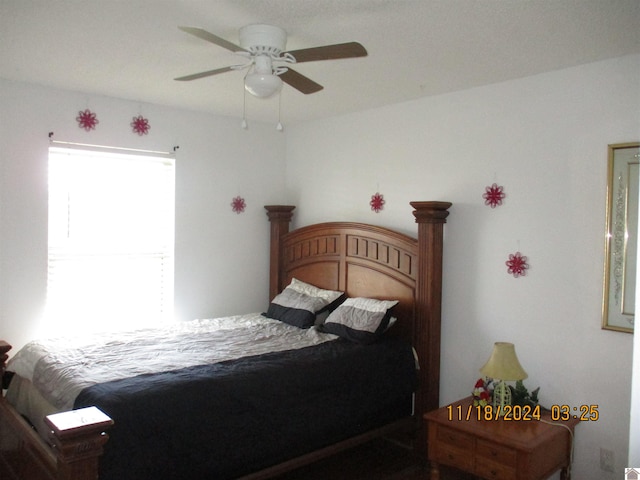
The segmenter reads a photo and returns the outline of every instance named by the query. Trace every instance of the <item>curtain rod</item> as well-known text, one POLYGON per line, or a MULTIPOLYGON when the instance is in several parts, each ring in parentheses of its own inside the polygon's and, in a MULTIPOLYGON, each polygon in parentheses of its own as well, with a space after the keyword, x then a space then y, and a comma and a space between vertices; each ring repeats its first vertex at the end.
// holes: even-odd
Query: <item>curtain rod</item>
POLYGON ((69 148, 75 148, 80 149, 87 148, 95 150, 124 153, 132 153, 165 157, 174 157, 179 146, 173 146, 173 152, 169 152, 130 148, 109 146, 61 141, 52 139, 53 132, 49 132, 49 137, 51 145, 69 148))

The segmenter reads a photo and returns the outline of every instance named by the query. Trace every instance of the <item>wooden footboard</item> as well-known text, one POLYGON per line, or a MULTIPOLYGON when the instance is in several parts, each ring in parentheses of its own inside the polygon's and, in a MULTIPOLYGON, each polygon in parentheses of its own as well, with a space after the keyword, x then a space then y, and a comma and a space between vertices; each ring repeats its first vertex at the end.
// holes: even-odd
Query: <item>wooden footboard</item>
MULTIPOLYGON (((94 407, 48 416, 45 421, 51 429, 50 441, 52 446, 46 444, 37 433, 8 402, 3 395, 0 395, 0 478, 10 480, 93 480, 98 478, 98 459, 108 438, 105 432, 113 423, 111 419, 94 407)), ((0 379, 4 376, 8 352, 12 347, 7 343, 0 340, 0 379)))

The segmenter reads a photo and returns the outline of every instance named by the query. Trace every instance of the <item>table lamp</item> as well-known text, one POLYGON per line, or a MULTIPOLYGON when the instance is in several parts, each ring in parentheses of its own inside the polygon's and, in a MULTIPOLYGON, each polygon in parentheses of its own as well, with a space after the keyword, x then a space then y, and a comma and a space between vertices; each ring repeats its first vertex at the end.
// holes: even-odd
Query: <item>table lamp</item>
POLYGON ((499 416, 504 415, 504 407, 511 404, 511 391, 504 381, 514 381, 526 379, 528 376, 520 364, 516 355, 514 344, 506 342, 496 342, 491 355, 489 359, 479 371, 485 376, 494 379, 495 383, 493 395, 493 408, 499 408, 499 416))

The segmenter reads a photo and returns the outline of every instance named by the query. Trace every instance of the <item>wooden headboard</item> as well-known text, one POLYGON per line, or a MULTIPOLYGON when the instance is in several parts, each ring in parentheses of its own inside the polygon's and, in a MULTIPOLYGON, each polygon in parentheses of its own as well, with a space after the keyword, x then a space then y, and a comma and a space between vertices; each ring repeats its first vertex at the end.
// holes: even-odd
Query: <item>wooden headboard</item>
POLYGON ((279 205, 265 206, 271 224, 270 269, 270 300, 279 293, 294 277, 322 288, 344 291, 348 296, 400 300, 393 313, 399 320, 389 332, 407 339, 416 349, 420 363, 420 385, 416 397, 416 414, 439 408, 441 307, 443 238, 443 229, 451 202, 411 202, 419 234, 414 238, 383 227, 351 222, 330 222, 306 226, 290 232, 289 225, 295 207, 279 205))

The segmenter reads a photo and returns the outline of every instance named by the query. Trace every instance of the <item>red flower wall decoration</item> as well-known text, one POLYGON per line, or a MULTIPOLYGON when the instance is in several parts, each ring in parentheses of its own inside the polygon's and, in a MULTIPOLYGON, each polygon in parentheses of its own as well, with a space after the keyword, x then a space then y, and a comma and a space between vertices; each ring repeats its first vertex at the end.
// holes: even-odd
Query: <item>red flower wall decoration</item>
POLYGON ((88 109, 83 110, 85 111, 79 111, 76 120, 80 128, 84 128, 87 131, 93 130, 99 122, 97 119, 96 114, 92 112, 88 109))
POLYGON ((385 201, 382 194, 381 194, 377 192, 371 197, 370 205, 372 210, 377 213, 382 210, 385 203, 385 201))
POLYGON ((522 255, 519 251, 514 254, 509 254, 509 260, 504 263, 508 266, 508 273, 513 275, 516 278, 520 276, 524 276, 529 266, 527 263, 527 257, 522 255))
POLYGON ((242 197, 238 196, 234 198, 233 199, 231 204, 233 212, 239 214, 245 211, 246 205, 245 201, 242 197))
POLYGON ((148 134, 150 127, 148 120, 140 115, 134 118, 130 124, 132 128, 134 133, 136 133, 141 136, 148 134))
POLYGON ((486 187, 486 190, 482 197, 485 199, 485 205, 491 206, 491 208, 495 208, 497 206, 502 205, 502 201, 505 196, 502 186, 498 186, 494 182, 490 187, 486 187))

